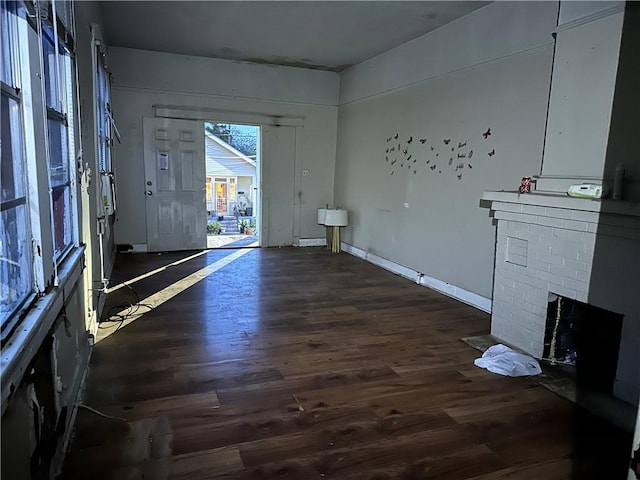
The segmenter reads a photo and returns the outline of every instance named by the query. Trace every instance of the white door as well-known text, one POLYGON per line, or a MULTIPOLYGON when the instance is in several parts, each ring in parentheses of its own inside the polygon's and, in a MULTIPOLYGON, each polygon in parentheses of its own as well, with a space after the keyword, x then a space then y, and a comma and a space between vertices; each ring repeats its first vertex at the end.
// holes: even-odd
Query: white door
POLYGON ((293 244, 294 199, 295 195, 294 181, 295 169, 295 146, 296 132, 295 127, 285 126, 275 127, 264 127, 263 138, 266 152, 262 167, 263 197, 263 210, 262 219, 265 227, 263 230, 266 246, 289 246, 293 244))
POLYGON ((204 128, 202 122, 185 120, 154 118, 143 118, 145 179, 147 230, 147 251, 164 251, 198 249, 206 248, 206 226, 204 128))

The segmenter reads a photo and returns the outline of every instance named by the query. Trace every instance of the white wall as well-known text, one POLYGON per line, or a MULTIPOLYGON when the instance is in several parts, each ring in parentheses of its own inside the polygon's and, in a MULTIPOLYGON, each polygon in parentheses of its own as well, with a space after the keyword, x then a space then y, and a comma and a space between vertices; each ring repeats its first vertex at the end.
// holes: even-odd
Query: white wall
POLYGON ((558 32, 557 37, 554 72, 550 99, 547 131, 542 174, 554 176, 584 176, 602 178, 605 162, 614 95, 624 12, 620 12, 594 21, 558 32))
POLYGON ((212 94, 238 99, 255 99, 316 105, 337 105, 339 86, 339 78, 337 74, 323 71, 192 56, 113 47, 109 51, 109 60, 118 86, 129 86, 161 91, 212 94))
POLYGON ((568 1, 561 4, 548 118, 545 149, 541 177, 537 183, 537 190, 565 193, 570 185, 583 182, 600 183, 612 188, 616 167, 621 162, 626 170, 622 199, 634 202, 640 201, 640 162, 637 152, 636 140, 637 136, 636 120, 640 107, 640 71, 637 60, 637 53, 640 48, 640 5, 636 2, 578 2, 568 1))
MULTIPOLYGON (((119 201, 116 226, 116 244, 146 244, 144 196, 144 180, 142 118, 154 116, 153 104, 212 109, 261 115, 301 117, 304 127, 296 127, 300 137, 296 139, 295 189, 296 213, 292 219, 294 235, 304 238, 322 237, 325 233, 316 223, 316 208, 332 201, 336 135, 338 87, 339 79, 337 74, 286 67, 269 66, 118 48, 109 50, 110 67, 114 75, 113 100, 117 123, 122 136, 122 143, 116 145, 115 156, 117 190, 119 201), (310 170, 309 176, 301 177, 302 169, 310 170)), ((293 188, 289 185, 280 186, 276 184, 265 188, 293 188)), ((225 121, 224 117, 210 120, 225 121)))
POLYGON ((517 188, 523 176, 531 176, 540 170, 553 50, 551 33, 556 25, 558 6, 557 2, 497 2, 484 7, 437 30, 352 68, 342 76, 335 188, 335 203, 351 210, 351 225, 345 229, 344 242, 487 298, 491 297, 495 231, 478 204, 484 190, 517 188), (408 154, 386 153, 387 148, 398 146, 408 154), (482 135, 489 127, 492 134, 485 140, 482 135), (397 133, 398 141, 386 142, 397 133), (458 153, 468 156, 459 160, 458 153), (463 162, 464 168, 455 170, 463 162))
POLYGON ((348 70, 341 76, 340 105, 370 96, 393 90, 455 71, 520 52, 552 42, 551 34, 556 24, 558 2, 496 2, 499 4, 486 6, 416 39, 383 53, 348 70))

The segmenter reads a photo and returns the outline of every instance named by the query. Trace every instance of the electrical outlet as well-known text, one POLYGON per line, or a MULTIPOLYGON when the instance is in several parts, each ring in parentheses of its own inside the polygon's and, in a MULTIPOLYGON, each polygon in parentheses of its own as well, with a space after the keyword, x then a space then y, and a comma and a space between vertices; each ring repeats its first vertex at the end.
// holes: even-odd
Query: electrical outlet
POLYGON ((404 202, 403 205, 404 208, 409 208, 409 204, 408 202, 404 202))
POLYGON ((302 169, 302 176, 305 176, 303 177, 309 176, 309 171, 308 169, 304 169, 303 171, 302 169))

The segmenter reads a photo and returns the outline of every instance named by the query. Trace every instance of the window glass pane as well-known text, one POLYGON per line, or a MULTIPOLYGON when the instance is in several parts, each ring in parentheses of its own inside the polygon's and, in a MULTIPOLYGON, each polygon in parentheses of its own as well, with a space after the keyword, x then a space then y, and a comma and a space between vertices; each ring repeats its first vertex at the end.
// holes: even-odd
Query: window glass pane
POLYGON ((2 62, 0 74, 0 78, 5 84, 13 86, 13 80, 11 76, 12 66, 11 50, 13 43, 11 40, 10 13, 7 8, 8 8, 7 2, 3 1, 1 3, 1 29, 0 33, 1 43, 1 62, 2 62))
POLYGON ((31 276, 31 266, 27 230, 26 205, 23 204, 0 212, 0 319, 4 328, 6 321, 10 319, 14 311, 20 304, 31 290, 30 280, 31 276))
POLYGON ((96 81, 97 83, 96 88, 97 96, 96 100, 97 110, 98 148, 98 154, 99 170, 106 172, 111 171, 109 146, 111 122, 108 115, 107 104, 109 102, 108 95, 108 83, 107 74, 99 59, 98 61, 96 81))
POLYGON ((0 199, 1 203, 25 196, 24 181, 24 166, 22 148, 22 138, 21 134, 22 130, 20 104, 12 98, 5 95, 1 95, 1 116, 0 120, 1 134, 1 140, 0 185, 1 185, 0 199))
POLYGON ((42 37, 43 55, 44 60, 45 92, 47 106, 59 111, 61 110, 60 94, 58 88, 55 46, 52 39, 54 33, 47 27, 42 37))
POLYGON ((53 187, 65 184, 69 181, 69 160, 67 142, 67 127, 59 120, 49 118, 48 122, 50 165, 50 180, 53 187))
POLYGON ((61 254, 71 242, 70 203, 70 190, 68 186, 61 186, 53 189, 52 195, 55 243, 55 250, 56 254, 61 254))
POLYGON ((66 55, 62 57, 63 59, 64 84, 66 91, 66 106, 65 110, 67 117, 67 125, 68 151, 70 156, 68 158, 71 163, 75 160, 75 120, 73 107, 75 98, 74 91, 73 68, 73 59, 68 55, 66 55))
POLYGON ((73 27, 72 16, 72 1, 68 0, 56 0, 55 4, 56 14, 59 19, 69 33, 73 36, 73 32, 72 27, 73 27))

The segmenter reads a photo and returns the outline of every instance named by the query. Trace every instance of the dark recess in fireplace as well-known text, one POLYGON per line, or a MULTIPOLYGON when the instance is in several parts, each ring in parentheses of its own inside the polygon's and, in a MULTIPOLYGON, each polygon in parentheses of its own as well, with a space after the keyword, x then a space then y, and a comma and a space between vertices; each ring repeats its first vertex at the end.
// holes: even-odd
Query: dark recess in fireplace
POLYGON ((623 317, 622 315, 551 293, 548 304, 544 343, 543 358, 552 363, 575 366, 576 387, 609 394, 613 394, 613 387, 616 375, 623 317))

